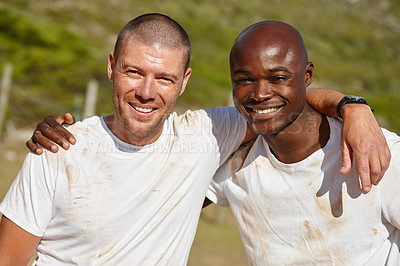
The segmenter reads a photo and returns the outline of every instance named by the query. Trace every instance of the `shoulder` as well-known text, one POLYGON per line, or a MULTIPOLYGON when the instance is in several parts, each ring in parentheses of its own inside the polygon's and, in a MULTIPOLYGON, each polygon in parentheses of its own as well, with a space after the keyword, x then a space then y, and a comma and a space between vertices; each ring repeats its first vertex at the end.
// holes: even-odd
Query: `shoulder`
MULTIPOLYGON (((107 127, 101 118, 96 116, 94 116, 77 122, 72 125, 65 127, 76 139, 76 143, 70 146, 69 150, 60 149, 56 154, 62 157, 74 157, 78 153, 82 152, 82 150, 87 150, 88 148, 99 149, 106 149, 113 143, 112 138, 107 127)), ((51 154, 47 155, 51 157, 51 154)))
POLYGON ((94 116, 77 122, 72 125, 68 126, 65 126, 74 136, 78 137, 81 135, 86 135, 91 131, 95 131, 99 130, 100 127, 101 129, 101 121, 100 117, 96 116, 94 116))
POLYGON ((334 133, 341 132, 343 125, 343 124, 339 119, 327 116, 325 117, 327 118, 330 128, 331 132, 331 136, 333 132, 334 133))
POLYGON ((396 192, 392 192, 398 195, 397 191, 400 184, 400 137, 395 133, 382 128, 382 132, 383 132, 390 150, 391 154, 391 159, 388 170, 386 172, 381 182, 378 187, 384 187, 380 185, 385 183, 388 182, 392 182, 393 184, 389 186, 386 190, 391 189, 390 186, 391 187, 396 188, 396 192))
POLYGON ((205 109, 194 110, 188 110, 179 116, 175 113, 171 114, 170 117, 176 123, 182 125, 191 125, 200 123, 206 121, 220 124, 225 122, 223 121, 231 121, 236 123, 240 120, 245 120, 238 112, 235 107, 228 106, 230 107, 217 107, 205 109))
POLYGON ((171 114, 169 119, 171 119, 175 125, 182 125, 184 126, 187 125, 192 125, 200 123, 200 122, 206 118, 207 118, 207 114, 204 109, 201 109, 197 110, 188 110, 184 112, 185 113, 179 115, 175 112, 171 114))
POLYGON ((386 139, 390 150, 396 149, 394 150, 400 150, 400 137, 395 133, 388 130, 384 128, 382 128, 382 131, 386 139))
POLYGON ((77 139, 76 144, 72 146, 74 147, 83 145, 87 145, 84 143, 93 143, 97 142, 101 143, 106 142, 112 142, 111 131, 110 131, 102 118, 97 116, 95 116, 79 121, 72 125, 65 128, 77 139))
POLYGON ((228 107, 218 107, 206 109, 204 110, 211 119, 225 120, 230 119, 235 121, 236 123, 238 119, 242 119, 244 120, 235 107, 231 106, 226 106, 228 107))

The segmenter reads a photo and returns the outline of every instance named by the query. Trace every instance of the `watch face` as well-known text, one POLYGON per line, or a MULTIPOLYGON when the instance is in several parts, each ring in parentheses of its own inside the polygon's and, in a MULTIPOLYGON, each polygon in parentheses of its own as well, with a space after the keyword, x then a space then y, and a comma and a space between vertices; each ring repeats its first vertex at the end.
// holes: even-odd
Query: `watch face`
POLYGON ((347 103, 360 103, 367 104, 366 100, 363 97, 359 96, 347 96, 349 97, 347 103))

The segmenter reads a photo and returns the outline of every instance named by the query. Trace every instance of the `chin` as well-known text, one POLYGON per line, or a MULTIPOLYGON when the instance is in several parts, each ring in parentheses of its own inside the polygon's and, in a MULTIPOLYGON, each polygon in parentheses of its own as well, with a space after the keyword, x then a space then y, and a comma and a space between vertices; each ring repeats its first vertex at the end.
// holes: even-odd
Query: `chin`
POLYGON ((252 125, 251 126, 252 131, 256 133, 258 135, 266 136, 267 135, 275 135, 282 131, 282 129, 278 128, 260 127, 252 125))
POLYGON ((126 127, 125 128, 133 135, 141 137, 144 137, 152 135, 159 127, 159 126, 152 124, 148 124, 137 122, 135 123, 126 125, 126 127))

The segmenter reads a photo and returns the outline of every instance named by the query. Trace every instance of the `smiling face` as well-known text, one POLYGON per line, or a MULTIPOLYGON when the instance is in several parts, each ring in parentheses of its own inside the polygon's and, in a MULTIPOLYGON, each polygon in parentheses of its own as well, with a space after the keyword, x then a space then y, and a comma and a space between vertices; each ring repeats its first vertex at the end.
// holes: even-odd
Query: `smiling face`
POLYGON ((305 88, 311 84, 313 75, 313 64, 307 61, 307 55, 302 41, 297 32, 293 32, 286 24, 274 22, 267 22, 246 30, 240 35, 231 51, 230 64, 234 103, 239 112, 246 118, 250 126, 255 133, 262 135, 277 134, 292 124, 303 111, 305 104, 305 88))
POLYGON ((115 108, 115 114, 112 122, 108 124, 113 133, 122 140, 129 143, 137 145, 145 145, 154 142, 160 135, 163 129, 163 124, 165 120, 172 111, 179 96, 183 93, 191 73, 191 68, 185 69, 187 55, 184 49, 176 49, 172 50, 156 44, 149 46, 137 41, 134 39, 128 39, 126 44, 122 47, 116 63, 114 53, 110 53, 108 65, 108 76, 113 85, 113 100, 115 108))

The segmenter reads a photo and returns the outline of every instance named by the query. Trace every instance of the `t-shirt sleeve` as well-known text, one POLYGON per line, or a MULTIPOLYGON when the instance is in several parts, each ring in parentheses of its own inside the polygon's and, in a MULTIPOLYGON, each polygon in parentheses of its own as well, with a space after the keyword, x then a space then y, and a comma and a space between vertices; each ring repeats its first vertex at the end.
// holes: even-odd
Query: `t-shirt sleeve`
POLYGON ((224 207, 230 206, 229 200, 235 200, 238 191, 236 190, 237 186, 235 185, 231 186, 236 182, 231 181, 236 175, 236 174, 242 167, 249 153, 253 146, 254 140, 243 145, 239 148, 225 161, 223 165, 219 167, 212 180, 209 186, 206 196, 208 199, 217 204, 224 207))
MULTIPOLYGON (((21 169, 2 202, 0 206, 0 212, 17 225, 26 231, 38 237, 42 237, 52 217, 52 202, 54 191, 55 177, 50 168, 48 167, 49 163, 48 153, 46 150, 43 155, 38 156, 31 153, 27 155, 21 169)), ((53 153, 52 158, 57 157, 53 153)))
POLYGON ((237 112, 236 108, 232 107, 223 107, 221 108, 216 108, 206 109, 207 114, 211 120, 212 126, 212 133, 216 140, 219 150, 220 156, 220 160, 219 165, 222 165, 227 159, 240 145, 243 141, 245 137, 247 129, 247 124, 245 119, 237 112))
POLYGON ((218 205, 223 207, 227 207, 230 206, 229 202, 224 192, 224 188, 225 180, 230 177, 231 172, 230 161, 232 158, 230 157, 223 165, 219 167, 219 168, 215 174, 209 186, 206 196, 209 200, 218 205))
POLYGON ((382 213, 386 220, 391 224, 396 227, 400 229, 400 195, 399 191, 400 185, 400 138, 396 134, 389 132, 384 131, 391 153, 391 160, 390 165, 388 169, 383 178, 377 187, 380 191, 380 199, 382 207, 382 213))

